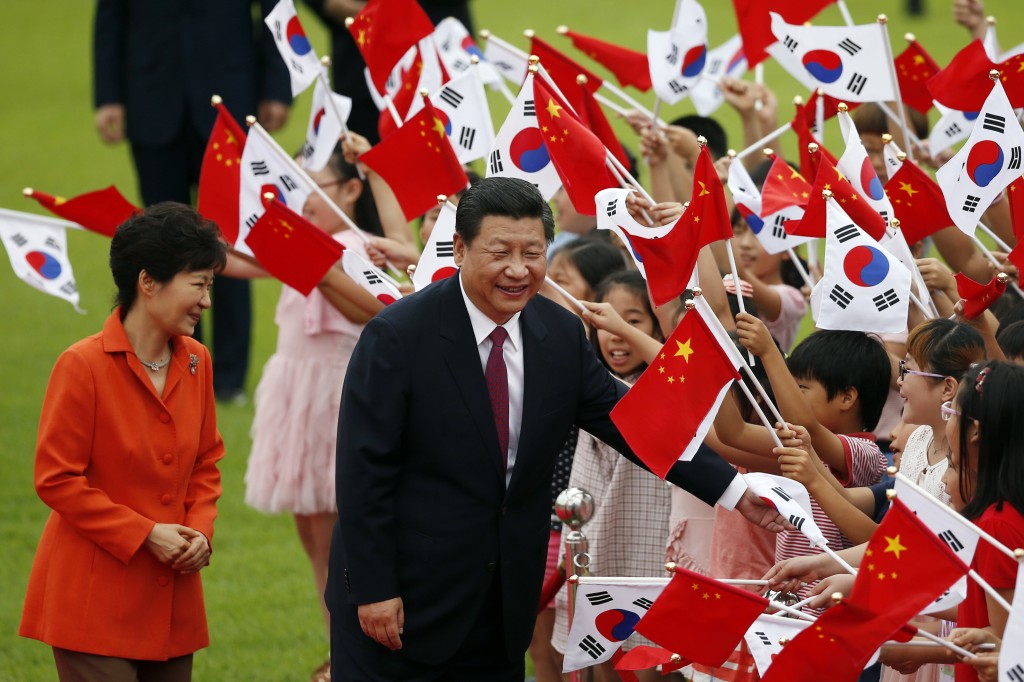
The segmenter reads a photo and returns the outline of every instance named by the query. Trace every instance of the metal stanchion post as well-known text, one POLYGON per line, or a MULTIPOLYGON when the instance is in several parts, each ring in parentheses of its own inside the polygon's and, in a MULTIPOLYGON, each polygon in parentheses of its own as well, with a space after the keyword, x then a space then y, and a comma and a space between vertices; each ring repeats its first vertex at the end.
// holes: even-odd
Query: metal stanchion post
MULTIPOLYGON (((594 500, 591 494, 579 488, 569 488, 559 494, 555 503, 556 514, 560 520, 570 528, 565 540, 566 573, 569 586, 568 615, 570 629, 574 615, 579 578, 589 574, 588 568, 590 559, 587 540, 584 533, 580 530, 582 525, 591 519, 594 512, 594 500)), ((591 670, 588 668, 570 673, 570 681, 575 682, 588 682, 592 679, 591 670)))

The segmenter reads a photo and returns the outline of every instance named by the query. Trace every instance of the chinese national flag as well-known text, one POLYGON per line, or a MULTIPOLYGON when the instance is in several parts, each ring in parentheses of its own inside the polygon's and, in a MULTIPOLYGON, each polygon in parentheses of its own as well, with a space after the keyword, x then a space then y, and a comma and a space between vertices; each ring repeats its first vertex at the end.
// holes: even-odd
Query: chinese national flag
POLYGON ((76 223, 89 230, 112 238, 118 226, 141 209, 127 201, 115 186, 111 186, 104 189, 90 192, 69 199, 26 188, 25 195, 36 200, 42 206, 59 217, 76 223))
POLYGON ((1007 256, 1009 261, 1017 268, 1019 273, 1024 272, 1024 240, 1018 239, 1017 243, 1007 256))
POLYGON ((583 74, 586 78, 586 82, 583 86, 592 94, 600 88, 603 82, 601 78, 577 62, 539 38, 533 37, 531 41, 531 54, 540 58, 540 64, 560 91, 567 99, 574 111, 579 111, 583 103, 575 97, 579 88, 577 84, 577 76, 583 74))
POLYGON ((575 32, 567 29, 564 34, 571 39, 574 46, 592 59, 596 61, 613 73, 621 85, 635 87, 643 92, 649 91, 652 86, 649 67, 646 53, 636 51, 575 32))
POLYGON ((1024 177, 1019 177, 1011 182, 1006 191, 1009 202, 1012 226, 1014 234, 1018 243, 1024 240, 1024 177))
MULTIPOLYGON (((823 101, 823 120, 828 120, 834 117, 838 112, 838 106, 842 100, 814 90, 807 101, 802 107, 803 114, 808 126, 815 125, 817 118, 817 102, 820 97, 823 101)), ((863 102, 845 102, 848 108, 848 111, 852 111, 861 105, 863 102)))
MULTIPOLYGON (((543 79, 534 78, 534 88, 537 123, 542 133, 544 143, 566 191, 576 210, 581 214, 596 215, 594 196, 600 191, 619 184, 611 175, 606 166, 607 152, 604 143, 565 106, 543 79)), ((580 87, 573 85, 578 92, 580 87)))
MULTIPOLYGON (((399 67, 400 77, 400 83, 396 92, 392 97, 392 104, 401 119, 405 118, 408 114, 416 97, 421 74, 424 67, 421 53, 417 47, 415 58, 408 69, 399 67)), ((378 121, 378 134, 382 140, 397 130, 400 126, 396 121, 389 108, 385 108, 380 113, 378 121)))
POLYGON ((380 175, 393 191, 407 220, 413 220, 437 204, 437 194, 453 195, 468 186, 468 179, 446 135, 444 123, 437 115, 429 100, 425 99, 423 108, 394 133, 361 156, 360 160, 380 175))
MULTIPOLYGON (((696 298, 698 307, 686 313, 653 362, 612 410, 611 418, 632 449, 653 472, 663 478, 676 461, 691 459, 707 431, 731 382, 740 377, 733 359, 721 344, 732 343, 727 337, 723 340, 712 330, 701 309, 703 298, 696 298)), ((658 642, 672 651, 689 657, 687 653, 658 642)))
POLYGON ((1006 283, 995 277, 986 285, 975 281, 961 272, 955 275, 955 279, 959 296, 964 300, 964 317, 969 320, 975 319, 991 306, 1006 290, 1006 283))
POLYGON ((933 99, 950 108, 960 111, 978 111, 982 109, 992 89, 992 82, 988 76, 990 69, 1001 71, 1000 79, 1010 103, 1015 109, 1024 106, 1024 54, 1019 54, 999 63, 990 60, 981 40, 975 40, 955 55, 951 62, 927 82, 927 87, 933 99))
POLYGON ((670 582, 636 626, 636 631, 662 647, 691 661, 710 666, 720 665, 726 660, 743 638, 745 632, 768 605, 767 600, 748 591, 729 585, 677 566, 670 582))
POLYGON ((245 240, 256 258, 263 267, 283 283, 308 296, 328 271, 341 257, 344 247, 320 229, 291 210, 281 201, 272 200, 267 202, 265 211, 253 226, 245 240))
POLYGON ((773 156, 773 162, 762 188, 762 202, 761 215, 767 216, 772 215, 788 207, 797 206, 805 207, 810 199, 811 185, 799 172, 791 168, 785 160, 778 156, 773 156))
POLYGON ((900 228, 908 244, 913 244, 944 228, 954 224, 947 210, 945 200, 939 185, 915 163, 907 159, 886 183, 885 190, 890 200, 896 217, 900 222, 900 228))
POLYGON ((938 536, 932 532, 897 497, 869 542, 848 602, 833 607, 784 647, 763 678, 764 682, 808 682, 821 680, 821 670, 829 670, 831 680, 855 680, 876 649, 884 642, 893 637, 907 641, 905 624, 968 571, 967 567, 938 536))
POLYGON ((594 133, 622 165, 628 169, 631 164, 620 141, 619 141, 598 102, 584 84, 577 84, 575 93, 580 97, 581 107, 576 110, 582 124, 594 133))
POLYGON ((786 232, 797 236, 818 237, 825 237, 825 210, 822 195, 823 190, 829 190, 851 220, 875 240, 880 240, 886 233, 886 222, 857 192, 853 186, 828 158, 821 157, 818 164, 816 180, 811 191, 811 197, 804 215, 799 221, 786 221, 786 232))
POLYGON ((686 288, 695 267, 700 249, 716 241, 731 238, 732 232, 722 184, 708 150, 705 146, 700 152, 695 168, 693 192, 690 203, 685 212, 664 236, 657 239, 645 239, 634 233, 630 234, 642 238, 630 239, 630 243, 644 264, 651 295, 655 305, 660 306, 680 295, 686 288))
POLYGON ((415 0, 370 0, 348 27, 366 63, 372 82, 379 92, 385 92, 385 84, 395 66, 411 47, 434 32, 434 27, 428 16, 415 0))
POLYGON ((776 12, 789 24, 800 24, 809 21, 824 8, 836 0, 732 0, 742 41, 749 68, 763 61, 769 56, 764 49, 778 40, 772 31, 769 13, 776 12))
POLYGON ((916 40, 911 40, 904 51, 895 57, 894 62, 903 102, 921 113, 927 115, 933 105, 933 98, 927 87, 927 81, 939 72, 939 67, 935 61, 916 40))
POLYGON ((240 165, 246 134, 223 103, 216 103, 217 116, 206 147, 201 167, 198 194, 198 210, 206 218, 217 224, 227 244, 234 244, 238 237, 240 180, 240 165))
POLYGON ((791 122, 792 129, 797 136, 800 161, 800 173, 806 178, 817 177, 817 162, 819 158, 827 158, 834 165, 838 165, 838 160, 814 137, 810 127, 814 119, 814 113, 810 110, 810 119, 808 120, 809 105, 797 105, 795 116, 791 122), (818 144, 818 155, 813 155, 807 150, 810 143, 818 144))

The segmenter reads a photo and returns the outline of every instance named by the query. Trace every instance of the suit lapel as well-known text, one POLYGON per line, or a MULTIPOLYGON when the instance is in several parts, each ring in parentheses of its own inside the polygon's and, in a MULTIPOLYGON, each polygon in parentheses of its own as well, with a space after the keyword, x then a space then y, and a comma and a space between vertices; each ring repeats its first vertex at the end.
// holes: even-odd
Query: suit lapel
POLYGON ((536 445, 540 435, 539 429, 547 387, 548 378, 555 370, 549 366, 550 354, 546 348, 547 329, 538 313, 537 307, 528 303, 520 317, 520 326, 523 340, 524 384, 523 410, 518 449, 507 494, 514 490, 518 480, 522 477, 530 458, 537 450, 536 445))
POLYGON ((448 278, 444 284, 445 290, 440 300, 440 332, 443 358, 462 397, 466 408, 487 446, 486 456, 490 461, 496 475, 504 476, 497 432, 473 330, 463 299, 457 275, 448 278))

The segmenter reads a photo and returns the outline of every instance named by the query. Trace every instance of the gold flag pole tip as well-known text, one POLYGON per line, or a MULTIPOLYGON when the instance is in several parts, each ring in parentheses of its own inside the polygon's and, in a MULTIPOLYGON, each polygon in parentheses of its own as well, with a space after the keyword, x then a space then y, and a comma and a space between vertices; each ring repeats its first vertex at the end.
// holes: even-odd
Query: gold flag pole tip
POLYGON ((892 500, 897 498, 897 491, 893 489, 890 489, 886 490, 886 497, 888 500, 892 500))
POLYGON ((694 288, 690 290, 693 291, 693 295, 695 299, 697 296, 701 296, 704 294, 704 290, 699 287, 694 287, 694 288))
POLYGON ((1012 551, 1018 560, 1024 559, 1024 549, 1020 548, 1017 548, 1012 551))
POLYGON ((426 99, 429 95, 429 90, 426 88, 421 88, 419 91, 420 96, 426 99))
POLYGON ((247 116, 246 116, 245 120, 246 124, 250 127, 256 124, 256 117, 251 115, 247 116))
POLYGON ((997 22, 997 21, 995 17, 996 16, 990 15, 986 17, 986 23, 990 26, 994 26, 997 22))
POLYGON ((330 67, 332 64, 331 56, 323 55, 320 60, 321 64, 325 67, 330 67))
POLYGON ((991 80, 996 81, 999 77, 999 71, 995 69, 991 69, 993 70, 990 70, 988 75, 991 80))
POLYGON ((813 154, 817 153, 819 149, 819 145, 813 142, 808 144, 807 148, 809 153, 813 154))
POLYGON ((901 224, 900 220, 896 218, 891 218, 890 221, 890 225, 894 228, 899 228, 901 224))
POLYGON ((211 106, 215 107, 222 104, 223 101, 220 95, 215 94, 211 96, 211 106))
POLYGON ((560 25, 555 29, 558 34, 563 35, 567 34, 569 30, 569 27, 565 25, 560 25))
POLYGON ((847 104, 844 102, 840 102, 837 106, 837 110, 840 112, 847 113, 849 109, 847 104))
POLYGON ((576 81, 578 85, 585 85, 588 81, 587 76, 584 74, 580 74, 576 77, 576 81))
POLYGON ((902 162, 905 161, 905 160, 907 156, 905 152, 901 151, 897 153, 897 159, 902 162))
POLYGON ((693 310, 696 306, 696 304, 693 299, 688 299, 684 302, 684 306, 687 311, 689 311, 693 310))
POLYGON ((677 566, 675 562, 667 562, 664 566, 665 570, 671 573, 671 572, 675 572, 677 566))
POLYGON ((770 158, 774 155, 774 151, 773 148, 767 148, 767 147, 762 150, 763 155, 766 157, 770 158))
POLYGON ((527 38, 532 40, 535 36, 535 32, 531 29, 527 29, 523 31, 523 36, 527 38))
POLYGON ((475 65, 480 63, 480 58, 476 55, 474 54, 470 56, 470 59, 471 63, 475 65))
POLYGON ((531 54, 528 59, 528 63, 531 65, 535 65, 539 63, 540 61, 540 57, 536 55, 532 54, 531 54))
POLYGON ((490 37, 491 33, 488 29, 481 29, 478 33, 478 34, 482 39, 486 40, 490 37))
POLYGON ((707 145, 707 138, 703 136, 698 136, 697 141, 698 145, 703 148, 707 145))
POLYGON ((346 27, 347 28, 352 27, 351 26, 355 21, 354 17, 347 17, 344 22, 346 27))
POLYGON ((892 135, 888 133, 883 133, 882 138, 883 144, 888 144, 893 141, 892 140, 892 135))
POLYGON ((416 264, 409 264, 406 269, 406 273, 409 278, 412 278, 416 270, 416 264))
POLYGON ((822 190, 822 198, 827 201, 828 200, 832 199, 833 195, 833 193, 829 190, 822 190))
POLYGON ((841 603, 843 596, 842 592, 833 592, 830 596, 831 600, 836 604, 841 603))
POLYGON ((888 476, 893 477, 898 473, 898 468, 894 466, 891 466, 887 467, 886 472, 888 476))
POLYGON ((27 197, 32 197, 34 193, 34 189, 30 187, 26 187, 22 189, 22 194, 27 197))
POLYGON ((681 656, 679 654, 673 653, 670 657, 670 662, 674 664, 678 664, 679 663, 683 660, 681 656))
POLYGON ((539 71, 539 66, 536 64, 532 64, 528 67, 528 71, 532 74, 536 75, 539 71))
POLYGON ((266 192, 262 194, 262 198, 267 201, 273 201, 275 198, 275 194, 272 192, 266 192))
POLYGON ((904 39, 908 42, 914 42, 916 41, 916 37, 914 33, 909 32, 904 34, 904 39))
POLYGON ((444 205, 447 201, 447 195, 442 194, 438 194, 436 197, 438 203, 444 205))
POLYGON ((796 106, 802 106, 804 103, 803 97, 798 95, 793 97, 793 104, 796 106))
POLYGON ((728 149, 726 153, 727 157, 731 159, 734 159, 738 154, 738 152, 734 149, 728 149))
POLYGON ((883 25, 887 23, 888 19, 886 14, 879 14, 877 18, 878 23, 883 25))
POLYGON ((996 279, 1002 284, 1006 284, 1009 280, 1009 276, 1006 272, 1001 272, 996 275, 996 279))

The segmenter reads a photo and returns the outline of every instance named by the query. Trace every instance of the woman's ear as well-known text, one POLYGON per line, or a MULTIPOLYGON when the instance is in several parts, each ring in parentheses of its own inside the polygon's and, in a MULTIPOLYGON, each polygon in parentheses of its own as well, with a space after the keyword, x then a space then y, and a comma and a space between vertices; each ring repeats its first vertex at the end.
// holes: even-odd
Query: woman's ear
POLYGON ((941 395, 943 401, 949 401, 955 398, 959 385, 958 379, 948 376, 943 379, 941 395))
POLYGON ((343 182, 341 186, 341 201, 345 203, 355 203, 360 197, 364 189, 364 184, 362 180, 358 178, 351 178, 343 182))
POLYGON ((147 271, 144 269, 139 272, 137 285, 139 292, 147 296, 151 296, 155 291, 157 287, 157 283, 147 271))
POLYGON ((978 420, 974 419, 971 419, 968 427, 967 440, 971 445, 977 446, 979 441, 980 426, 978 420))

